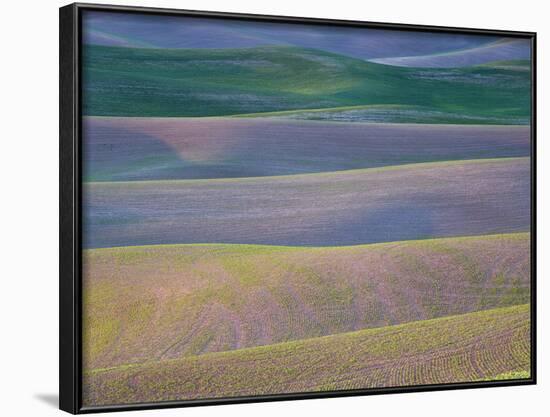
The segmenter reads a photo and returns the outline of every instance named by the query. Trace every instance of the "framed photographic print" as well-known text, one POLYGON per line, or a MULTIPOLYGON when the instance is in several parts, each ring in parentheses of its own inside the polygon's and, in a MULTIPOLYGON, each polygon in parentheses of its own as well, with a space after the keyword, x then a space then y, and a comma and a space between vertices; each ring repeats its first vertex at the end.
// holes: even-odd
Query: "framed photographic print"
POLYGON ((72 413, 528 384, 535 384, 535 121, 535 33, 110 6, 73 4, 60 9, 60 408, 72 413))

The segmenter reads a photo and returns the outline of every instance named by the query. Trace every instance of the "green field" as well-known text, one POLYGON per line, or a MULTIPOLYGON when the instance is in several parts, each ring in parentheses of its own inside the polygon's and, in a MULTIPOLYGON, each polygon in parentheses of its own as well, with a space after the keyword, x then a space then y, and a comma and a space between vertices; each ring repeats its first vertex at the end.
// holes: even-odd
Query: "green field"
POLYGON ((94 405, 256 395, 382 387, 400 387, 414 385, 452 383, 481 380, 529 378, 530 372, 530 306, 523 305, 380 328, 239 350, 195 356, 180 359, 148 362, 86 372, 84 378, 84 404, 94 405))
MULTIPOLYGON (((482 66, 450 69, 406 68, 382 65, 319 50, 280 46, 232 49, 146 49, 98 46, 89 45, 84 49, 83 64, 85 69, 84 86, 84 114, 99 116, 164 116, 168 117, 189 116, 216 116, 305 109, 340 108, 350 106, 380 105, 401 106, 407 110, 405 121, 428 123, 528 124, 530 115, 529 72, 515 66, 482 66)), ((385 122, 402 121, 402 113, 387 111, 385 122)))
POLYGON ((506 60, 492 61, 478 66, 483 67, 487 67, 499 69, 518 70, 529 72, 531 68, 531 62, 528 60, 515 59, 517 60, 506 60))
POLYGON ((83 359, 87 370, 237 349, 378 327, 527 303, 529 299, 529 233, 436 239, 343 247, 291 247, 215 244, 165 245, 84 250, 83 359))
POLYGON ((386 124, 430 124, 453 125, 520 125, 527 124, 527 119, 506 114, 497 114, 491 115, 453 109, 445 110, 439 108, 422 105, 374 104, 346 106, 327 108, 288 110, 244 114, 240 114, 232 117, 246 118, 259 117, 293 120, 306 120, 331 122, 356 122, 386 124))

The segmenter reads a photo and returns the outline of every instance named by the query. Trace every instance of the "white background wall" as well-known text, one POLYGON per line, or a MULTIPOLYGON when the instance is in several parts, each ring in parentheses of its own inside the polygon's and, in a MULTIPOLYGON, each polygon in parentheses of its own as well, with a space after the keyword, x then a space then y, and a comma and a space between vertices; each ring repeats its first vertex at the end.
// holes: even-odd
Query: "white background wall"
MULTIPOLYGON (((7 416, 44 416, 62 414, 57 409, 58 261, 58 7, 66 3, 58 0, 14 1, 3 1, 0 17, 1 44, 0 55, 1 86, 0 173, 1 200, 0 231, 0 414, 7 416)), ((366 414, 392 416, 515 416, 529 413, 542 414, 542 404, 550 395, 550 331, 546 322, 550 308, 545 280, 550 273, 550 197, 547 191, 550 181, 550 142, 548 135, 550 56, 550 26, 544 0, 454 0, 405 0, 361 1, 281 0, 265 2, 248 0, 213 1, 112 0, 120 4, 374 21, 533 31, 538 31, 538 164, 539 261, 538 268, 539 310, 539 386, 534 386, 284 402, 139 412, 139 416, 254 416, 309 415, 322 416, 366 414)))

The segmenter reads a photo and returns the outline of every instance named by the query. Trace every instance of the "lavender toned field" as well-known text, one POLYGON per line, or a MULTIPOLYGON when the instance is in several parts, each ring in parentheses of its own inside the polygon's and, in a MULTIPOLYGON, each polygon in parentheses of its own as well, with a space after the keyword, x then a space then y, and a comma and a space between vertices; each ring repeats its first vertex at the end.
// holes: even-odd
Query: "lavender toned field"
POLYGON ((85 139, 85 178, 89 181, 106 181, 248 177, 323 172, 423 162, 470 159, 530 156, 530 126, 504 126, 337 123, 287 119, 292 118, 329 118, 346 121, 370 119, 384 121, 383 116, 397 111, 404 119, 417 117, 421 109, 393 106, 358 106, 350 108, 328 109, 317 111, 281 112, 255 118, 136 118, 86 117, 84 125, 85 139))
MULTIPOLYGON (((495 61, 522 60, 530 60, 530 51, 527 46, 530 41, 523 39, 502 39, 490 43, 456 51, 422 56, 408 56, 383 58, 370 60, 373 62, 390 65, 407 67, 448 68, 466 67, 489 63, 495 61)), ((526 71, 530 70, 527 66, 526 71)))
POLYGON ((86 248, 175 243, 235 243, 324 246, 347 245, 435 237, 528 231, 530 223, 530 167, 528 158, 499 159, 432 163, 301 175, 229 179, 87 183, 84 190, 84 244, 86 248))
POLYGON ((436 37, 429 33, 345 27, 332 27, 330 31, 322 27, 264 22, 260 23, 202 18, 182 19, 181 17, 130 15, 121 20, 120 14, 104 13, 86 13, 84 17, 84 26, 89 29, 84 34, 84 43, 90 45, 121 46, 139 48, 195 49, 230 48, 246 48, 270 45, 291 45, 333 52, 339 54, 365 59, 398 56, 403 56, 405 52, 420 55, 432 54, 475 47, 493 42, 495 38, 491 36, 451 34, 440 33, 436 37))
POLYGON ((344 247, 317 248, 240 245, 167 245, 86 250, 84 256, 84 367, 89 370, 242 348, 397 324, 529 302, 530 257, 529 233, 424 240, 344 247))
POLYGON ((214 353, 173 360, 154 361, 138 364, 131 364, 100 370, 90 370, 84 375, 83 404, 110 404, 256 395, 349 389, 451 383, 479 380, 525 378, 530 375, 530 347, 529 304, 380 328, 220 353, 214 353))
POLYGON ((531 378, 531 61, 530 40, 483 35, 419 32, 192 17, 86 11, 82 17, 82 311, 83 404, 87 406, 388 387, 531 378))

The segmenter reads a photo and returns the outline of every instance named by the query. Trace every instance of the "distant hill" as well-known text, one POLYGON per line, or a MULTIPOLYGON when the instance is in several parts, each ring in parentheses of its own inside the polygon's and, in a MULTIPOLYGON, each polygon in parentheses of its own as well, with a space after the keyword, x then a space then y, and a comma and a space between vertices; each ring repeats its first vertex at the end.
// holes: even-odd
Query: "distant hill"
POLYGON ((217 116, 299 109, 315 109, 362 105, 402 105, 418 107, 420 111, 412 122, 433 122, 435 112, 441 113, 441 121, 448 119, 463 123, 529 124, 530 108, 530 73, 521 70, 480 67, 452 69, 413 69, 378 64, 318 50, 279 46, 233 49, 147 49, 95 46, 86 46, 83 50, 84 114, 100 116, 187 116, 217 116))
POLYGON ((150 246, 88 250, 84 252, 84 359, 86 370, 223 351, 390 325, 525 303, 530 299, 530 278, 529 233, 514 234, 438 239, 345 247, 311 248, 221 244, 150 246))
POLYGON ((84 376, 83 400, 85 405, 112 404, 243 396, 342 390, 467 382, 482 380, 522 379, 530 377, 530 326, 529 305, 517 306, 380 328, 220 353, 214 353, 172 360, 152 361, 140 364, 128 364, 110 369, 87 372, 84 376))
POLYGON ((530 60, 530 55, 529 40, 525 39, 517 39, 509 38, 478 46, 472 48, 444 53, 421 56, 412 56, 380 58, 371 60, 371 62, 375 62, 383 64, 408 67, 423 67, 440 68, 465 67, 487 63, 492 61, 513 60, 530 60))
POLYGON ((247 21, 239 20, 157 15, 127 14, 85 11, 83 15, 83 43, 96 45, 162 48, 245 48, 277 45, 319 49, 362 59, 409 55, 421 55, 445 52, 479 46, 493 41, 498 38, 493 36, 453 33, 435 33, 335 26, 308 25, 292 23, 247 21))

